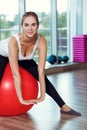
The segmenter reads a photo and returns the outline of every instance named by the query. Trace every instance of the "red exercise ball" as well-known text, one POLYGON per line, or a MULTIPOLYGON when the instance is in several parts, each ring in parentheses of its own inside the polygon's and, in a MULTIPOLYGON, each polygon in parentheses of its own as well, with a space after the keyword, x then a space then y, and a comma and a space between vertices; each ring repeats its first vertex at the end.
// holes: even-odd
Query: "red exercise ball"
MULTIPOLYGON (((12 116, 19 115, 25 113, 32 108, 33 104, 28 105, 24 105, 20 103, 17 97, 16 93, 13 79, 12 74, 10 67, 10 66, 8 63, 7 65, 4 72, 1 82, 0 87, 0 115, 3 116, 12 116)), ((37 81, 31 74, 21 67, 19 67, 20 72, 22 80, 22 90, 23 98, 26 100, 33 99, 37 98, 38 94, 38 83, 37 81)))

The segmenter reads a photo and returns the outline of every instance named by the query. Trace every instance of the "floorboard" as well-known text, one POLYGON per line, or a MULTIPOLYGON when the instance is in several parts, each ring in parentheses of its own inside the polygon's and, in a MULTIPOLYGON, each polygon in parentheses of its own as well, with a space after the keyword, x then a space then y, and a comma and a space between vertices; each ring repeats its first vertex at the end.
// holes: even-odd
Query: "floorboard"
POLYGON ((31 110, 30 110, 26 113, 22 115, 18 116, 6 117, 0 116, 0 130, 87 130, 87 69, 78 69, 80 70, 75 70, 67 72, 63 72, 63 73, 49 75, 48 77, 54 85, 56 89, 60 94, 63 98, 66 103, 70 106, 76 110, 77 110, 82 113, 82 116, 80 117, 73 116, 67 115, 62 115, 60 114, 60 110, 56 103, 55 103, 53 99, 51 99, 47 94, 45 101, 42 102, 37 105, 34 105, 31 110))

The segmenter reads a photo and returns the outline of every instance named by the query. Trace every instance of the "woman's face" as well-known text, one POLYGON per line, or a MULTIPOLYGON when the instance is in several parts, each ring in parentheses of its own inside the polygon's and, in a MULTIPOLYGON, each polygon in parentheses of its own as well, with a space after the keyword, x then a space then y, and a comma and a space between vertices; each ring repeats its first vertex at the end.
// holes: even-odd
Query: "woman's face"
POLYGON ((24 34, 28 37, 32 37, 37 33, 38 27, 36 19, 32 16, 29 16, 25 18, 23 22, 22 29, 24 34))

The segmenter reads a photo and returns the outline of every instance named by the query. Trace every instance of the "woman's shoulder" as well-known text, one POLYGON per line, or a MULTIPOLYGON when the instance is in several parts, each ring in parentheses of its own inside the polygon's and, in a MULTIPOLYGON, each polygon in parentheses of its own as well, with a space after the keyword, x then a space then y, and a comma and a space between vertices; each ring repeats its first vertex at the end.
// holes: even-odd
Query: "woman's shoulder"
POLYGON ((47 46, 47 42, 45 37, 42 35, 40 35, 40 41, 39 39, 38 49, 41 48, 46 47, 47 46))
POLYGON ((43 44, 41 43, 46 44, 47 44, 46 38, 42 35, 40 35, 40 44, 43 44))
POLYGON ((9 44, 14 45, 16 45, 17 46, 19 41, 19 37, 17 32, 16 34, 12 34, 9 38, 9 44))
POLYGON ((46 42, 46 39, 43 35, 39 34, 40 39, 41 43, 42 41, 45 42, 46 42))
POLYGON ((16 34, 12 34, 11 37, 12 38, 18 39, 19 37, 19 33, 14 33, 16 34))
POLYGON ((12 34, 9 39, 10 41, 17 42, 18 44, 19 40, 19 33, 15 33, 17 34, 12 34))

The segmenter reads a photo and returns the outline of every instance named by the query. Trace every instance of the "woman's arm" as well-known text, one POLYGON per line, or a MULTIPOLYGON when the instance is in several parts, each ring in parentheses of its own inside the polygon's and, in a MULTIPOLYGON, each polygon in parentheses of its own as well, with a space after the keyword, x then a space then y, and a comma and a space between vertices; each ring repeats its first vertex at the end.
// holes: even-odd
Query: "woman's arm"
POLYGON ((36 99, 32 101, 36 103, 43 101, 45 98, 45 89, 46 91, 45 82, 45 75, 44 71, 45 69, 45 65, 47 53, 47 45, 46 41, 42 36, 40 39, 40 43, 38 45, 38 73, 39 77, 40 89, 40 96, 36 99))
POLYGON ((21 78, 19 70, 18 59, 18 47, 16 39, 13 37, 11 37, 9 41, 8 50, 8 55, 9 61, 13 76, 14 80, 15 87, 18 98, 21 103, 27 105, 31 104, 31 102, 29 101, 27 101, 22 98, 21 83, 21 78))

